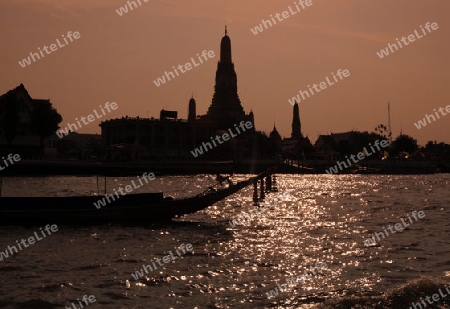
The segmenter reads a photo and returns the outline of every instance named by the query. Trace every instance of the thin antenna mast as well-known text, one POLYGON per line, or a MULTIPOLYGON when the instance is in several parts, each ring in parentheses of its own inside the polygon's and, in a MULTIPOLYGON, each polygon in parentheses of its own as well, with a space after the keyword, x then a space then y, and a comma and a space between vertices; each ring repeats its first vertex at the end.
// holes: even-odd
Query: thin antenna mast
POLYGON ((388 102, 388 123, 389 139, 390 144, 392 141, 391 123, 390 118, 390 102, 388 102))

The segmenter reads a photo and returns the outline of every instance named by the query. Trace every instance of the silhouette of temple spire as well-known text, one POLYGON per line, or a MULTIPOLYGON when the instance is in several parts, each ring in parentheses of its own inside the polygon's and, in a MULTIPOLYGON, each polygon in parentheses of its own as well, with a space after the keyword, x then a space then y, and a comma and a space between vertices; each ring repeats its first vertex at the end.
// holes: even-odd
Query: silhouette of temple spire
POLYGON ((297 102, 296 101, 293 107, 293 114, 292 129, 291 138, 294 139, 299 139, 302 137, 301 130, 301 125, 299 113, 299 106, 297 102))
POLYGON ((230 64, 232 63, 231 50, 231 41, 227 33, 227 28, 225 25, 225 34, 221 41, 220 60, 221 63, 225 63, 230 64))
POLYGON ((269 135, 269 139, 276 142, 276 143, 280 143, 282 139, 281 136, 277 130, 275 124, 275 120, 274 122, 274 126, 272 131, 269 135))
POLYGON ((227 27, 225 27, 225 35, 222 37, 220 51, 220 59, 217 66, 214 91, 212 102, 207 112, 207 114, 211 120, 218 124, 222 129, 227 129, 231 127, 236 123, 242 120, 246 117, 245 113, 240 101, 237 90, 237 77, 232 60, 231 45, 231 41, 228 32, 227 27))
POLYGON ((188 114, 188 121, 191 122, 195 121, 196 119, 196 102, 193 96, 193 92, 190 101, 189 99, 188 114))

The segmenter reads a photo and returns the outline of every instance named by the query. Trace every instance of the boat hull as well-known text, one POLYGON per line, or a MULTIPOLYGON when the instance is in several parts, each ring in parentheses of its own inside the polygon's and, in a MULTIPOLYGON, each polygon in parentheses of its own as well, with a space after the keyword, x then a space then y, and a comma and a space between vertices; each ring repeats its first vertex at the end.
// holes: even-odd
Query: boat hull
POLYGON ((99 208, 94 205, 101 197, 96 196, 66 197, 0 197, 0 224, 36 225, 41 223, 52 224, 58 223, 77 224, 132 223, 145 223, 167 221, 175 217, 196 212, 206 208, 249 185, 256 179, 263 176, 258 176, 238 183, 228 188, 187 198, 180 199, 164 198, 162 193, 150 193, 125 195, 99 208))

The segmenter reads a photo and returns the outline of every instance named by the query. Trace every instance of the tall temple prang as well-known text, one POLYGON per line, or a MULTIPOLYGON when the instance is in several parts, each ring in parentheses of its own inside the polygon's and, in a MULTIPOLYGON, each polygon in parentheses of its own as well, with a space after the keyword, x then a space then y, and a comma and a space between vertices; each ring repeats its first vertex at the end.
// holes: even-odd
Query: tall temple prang
POLYGON ((241 104, 237 91, 237 79, 232 60, 231 43, 226 26, 225 34, 222 38, 220 46, 220 58, 218 62, 215 80, 214 94, 207 113, 203 115, 197 115, 197 103, 192 94, 187 107, 188 112, 187 119, 179 119, 177 111, 162 110, 159 119, 134 117, 125 117, 103 121, 100 125, 102 132, 102 144, 109 149, 105 155, 106 160, 151 160, 155 158, 192 158, 192 150, 200 145, 211 142, 213 137, 231 131, 237 133, 236 129, 244 121, 246 130, 232 136, 233 142, 228 142, 212 151, 202 154, 201 159, 208 160, 212 158, 231 159, 242 158, 252 151, 248 146, 252 144, 252 139, 255 134, 255 121, 253 112, 246 114, 241 104), (251 123, 252 127, 248 130, 247 122, 251 123), (118 149, 115 145, 122 145, 118 149))
POLYGON ((237 90, 237 77, 232 60, 231 45, 231 41, 228 35, 227 29, 225 26, 225 34, 221 40, 220 59, 217 66, 214 91, 212 102, 208 110, 205 118, 216 124, 219 129, 225 130, 242 121, 251 121, 253 125, 253 117, 250 115, 246 115, 240 101, 237 90))
POLYGON ((194 122, 196 119, 196 103, 194 98, 192 94, 192 96, 190 100, 189 99, 188 114, 188 121, 190 122, 194 122))
POLYGON ((293 107, 293 112, 292 129, 291 138, 294 139, 299 139, 302 137, 301 130, 301 125, 299 113, 299 107, 297 102, 296 102, 293 107))

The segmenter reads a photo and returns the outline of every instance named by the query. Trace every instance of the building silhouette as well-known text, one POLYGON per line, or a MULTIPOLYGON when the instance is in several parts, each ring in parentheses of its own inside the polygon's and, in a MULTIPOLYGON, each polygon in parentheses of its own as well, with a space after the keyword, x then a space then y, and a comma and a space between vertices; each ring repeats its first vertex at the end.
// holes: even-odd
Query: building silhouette
POLYGON ((225 34, 221 41, 220 55, 220 59, 217 66, 214 91, 212 102, 206 114, 200 118, 201 120, 216 124, 218 129, 226 130, 233 127, 234 124, 237 124, 242 121, 251 121, 254 129, 254 120, 253 113, 246 115, 240 101, 237 90, 237 77, 232 59, 231 41, 227 33, 227 29, 225 26, 225 34))
POLYGON ((282 144, 282 138, 276 128, 275 123, 273 129, 269 135, 269 140, 273 143, 271 144, 275 146, 276 152, 277 155, 281 154, 282 144))
POLYGON ((197 117, 196 116, 196 104, 195 100, 192 95, 192 97, 189 101, 188 112, 188 121, 191 122, 195 122, 197 117))
POLYGON ((243 108, 237 92, 237 77, 231 55, 231 41, 225 26, 225 34, 221 39, 220 58, 217 67, 214 91, 211 104, 205 115, 197 115, 195 98, 191 97, 188 103, 188 119, 178 119, 176 111, 170 111, 162 110, 159 119, 134 117, 124 117, 101 122, 102 140, 105 151, 106 157, 112 160, 124 160, 135 159, 139 160, 176 158, 194 159, 191 151, 204 142, 208 142, 219 133, 232 129, 242 121, 249 121, 253 124, 253 128, 233 138, 234 142, 229 141, 197 158, 200 159, 231 159, 226 155, 231 153, 233 158, 239 157, 248 152, 245 140, 250 138, 255 129, 253 112, 246 114, 243 108))
POLYGON ((22 159, 50 158, 52 159, 69 158, 86 159, 90 158, 91 150, 87 147, 90 142, 100 140, 100 136, 95 134, 80 134, 73 132, 61 139, 55 134, 45 139, 43 153, 41 148, 40 137, 33 129, 32 119, 34 111, 42 104, 46 104, 50 103, 50 99, 33 99, 23 84, 22 84, 0 96, 0 155, 11 153, 16 153, 20 154, 22 159))
POLYGON ((301 137, 302 139, 301 126, 299 111, 299 107, 297 102, 296 102, 293 107, 293 116, 292 127, 291 138, 294 139, 299 140, 301 137))
POLYGON ((299 110, 299 106, 296 102, 293 106, 293 111, 292 126, 291 137, 289 138, 284 138, 281 142, 282 153, 288 155, 293 154, 296 148, 299 144, 300 141, 301 143, 304 139, 303 136, 301 132, 301 124, 299 110))
POLYGON ((4 152, 11 151, 19 152, 24 157, 31 157, 39 154, 40 148, 39 136, 34 133, 32 129, 32 113, 41 103, 49 102, 49 99, 33 99, 22 83, 19 86, 0 96, 0 147, 4 152))

